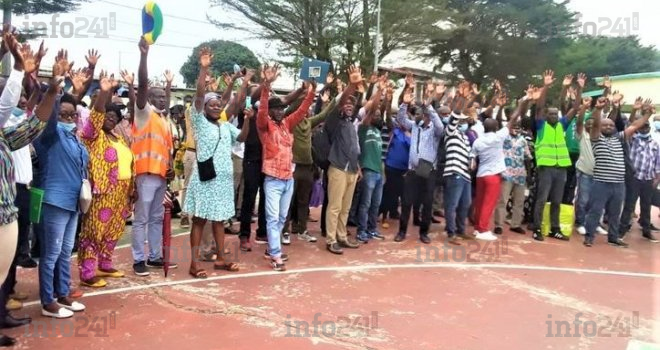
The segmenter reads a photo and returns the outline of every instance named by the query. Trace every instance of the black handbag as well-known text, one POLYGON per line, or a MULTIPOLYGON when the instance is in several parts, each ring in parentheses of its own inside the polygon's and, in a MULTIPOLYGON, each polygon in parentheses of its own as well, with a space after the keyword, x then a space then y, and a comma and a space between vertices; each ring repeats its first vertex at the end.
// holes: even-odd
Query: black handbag
POLYGON ((199 158, 197 158, 197 165, 200 182, 204 182, 212 180, 217 176, 214 166, 214 159, 213 155, 215 154, 221 138, 220 128, 218 125, 218 140, 215 147, 213 152, 210 158, 204 161, 199 161, 199 158))

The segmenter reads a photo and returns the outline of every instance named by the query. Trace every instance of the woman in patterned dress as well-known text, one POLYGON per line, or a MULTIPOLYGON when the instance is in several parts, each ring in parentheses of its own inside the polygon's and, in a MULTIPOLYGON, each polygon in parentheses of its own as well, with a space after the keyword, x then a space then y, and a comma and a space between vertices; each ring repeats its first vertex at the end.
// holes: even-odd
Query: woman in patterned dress
POLYGON ((133 155, 122 137, 115 135, 112 130, 122 119, 121 108, 113 104, 108 104, 111 90, 117 84, 113 76, 108 77, 104 71, 100 73, 100 93, 96 99, 88 121, 83 127, 82 137, 90 155, 90 180, 92 187, 93 198, 89 211, 83 218, 78 255, 81 285, 92 287, 104 287, 107 283, 101 277, 123 277, 124 273, 113 268, 112 256, 117 242, 124 232, 124 223, 129 214, 129 195, 132 191, 133 175, 133 155))
MULTIPOLYGON (((184 203, 184 211, 192 215, 191 242, 192 259, 189 273, 196 278, 207 278, 206 271, 198 268, 199 250, 203 230, 207 221, 211 221, 213 233, 218 252, 224 252, 224 221, 228 220, 235 215, 233 177, 233 165, 231 157, 233 144, 237 141, 244 142, 249 130, 249 119, 254 117, 253 109, 245 110, 245 116, 246 120, 241 131, 231 123, 220 120, 220 115, 224 107, 222 99, 215 93, 205 93, 207 75, 212 56, 209 48, 205 47, 200 50, 200 69, 195 100, 191 110, 191 118, 197 153, 197 163, 193 168, 184 203), (212 166, 216 174, 214 178, 204 181, 200 179, 200 170, 197 164, 212 159, 212 166)), ((238 264, 234 262, 225 262, 223 254, 217 254, 217 258, 214 264, 214 268, 230 271, 238 271, 238 264)))

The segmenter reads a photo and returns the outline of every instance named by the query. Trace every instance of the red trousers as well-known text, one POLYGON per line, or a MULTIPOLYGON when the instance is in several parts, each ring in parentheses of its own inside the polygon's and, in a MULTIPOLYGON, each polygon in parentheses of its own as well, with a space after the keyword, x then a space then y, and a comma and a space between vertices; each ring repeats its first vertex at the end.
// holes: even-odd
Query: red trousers
POLYGON ((487 232, 491 218, 493 214, 501 193, 501 178, 499 174, 495 175, 481 177, 477 177, 476 190, 476 196, 474 206, 475 229, 480 233, 487 232))

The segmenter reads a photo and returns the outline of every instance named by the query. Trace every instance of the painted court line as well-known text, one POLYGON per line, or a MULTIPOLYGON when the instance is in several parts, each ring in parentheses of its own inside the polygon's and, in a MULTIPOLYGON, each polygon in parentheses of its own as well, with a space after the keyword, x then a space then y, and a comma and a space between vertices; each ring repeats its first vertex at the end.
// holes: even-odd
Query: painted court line
MULTIPOLYGON (((506 264, 476 264, 454 263, 425 263, 421 264, 395 264, 352 266, 324 267, 305 268, 301 269, 284 271, 280 272, 276 271, 265 271, 240 274, 233 274, 209 277, 205 279, 190 279, 175 281, 167 281, 150 284, 103 290, 83 294, 83 298, 95 296, 115 294, 159 287, 164 287, 185 284, 201 283, 220 280, 229 280, 247 278, 294 274, 300 274, 320 272, 331 272, 350 271, 352 272, 387 269, 418 269, 441 268, 470 269, 496 269, 549 271, 562 272, 617 276, 636 277, 656 279, 660 279, 660 274, 630 272, 624 271, 615 271, 545 266, 506 264)), ((36 305, 40 305, 40 300, 23 303, 25 307, 36 305)))

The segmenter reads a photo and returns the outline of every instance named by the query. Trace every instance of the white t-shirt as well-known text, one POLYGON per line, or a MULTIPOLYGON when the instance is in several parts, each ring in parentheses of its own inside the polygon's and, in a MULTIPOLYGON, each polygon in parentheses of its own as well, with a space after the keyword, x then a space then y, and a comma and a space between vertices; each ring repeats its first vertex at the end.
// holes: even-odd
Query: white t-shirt
POLYGON ((476 139, 472 147, 472 152, 474 156, 479 158, 479 165, 477 173, 477 177, 482 177, 499 174, 505 171, 506 167, 503 146, 505 140, 510 133, 509 128, 503 128, 498 131, 486 133, 476 139))

